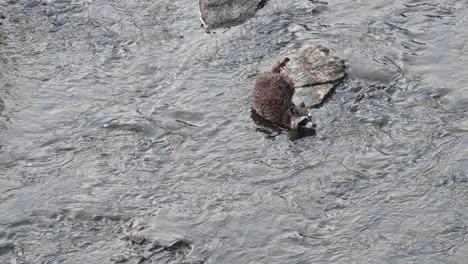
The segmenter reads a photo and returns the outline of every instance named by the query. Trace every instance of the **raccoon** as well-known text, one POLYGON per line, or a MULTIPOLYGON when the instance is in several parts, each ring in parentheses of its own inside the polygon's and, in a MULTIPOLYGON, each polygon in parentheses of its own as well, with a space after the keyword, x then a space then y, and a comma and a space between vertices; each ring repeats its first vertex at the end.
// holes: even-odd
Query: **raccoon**
POLYGON ((289 63, 289 58, 285 57, 282 61, 275 64, 270 72, 263 72, 257 77, 252 96, 253 106, 254 111, 263 118, 276 124, 282 127, 294 130, 303 129, 311 129, 316 126, 312 123, 311 116, 302 102, 298 107, 291 101, 295 91, 294 82, 287 76, 280 71, 289 63))

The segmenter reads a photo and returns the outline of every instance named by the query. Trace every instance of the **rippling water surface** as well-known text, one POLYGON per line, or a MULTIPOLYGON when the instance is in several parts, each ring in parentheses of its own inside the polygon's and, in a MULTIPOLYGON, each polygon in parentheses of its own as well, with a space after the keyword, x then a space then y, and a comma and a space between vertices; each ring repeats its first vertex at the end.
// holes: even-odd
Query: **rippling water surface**
POLYGON ((0 2, 0 263, 106 263, 122 261, 153 263, 465 263, 468 256, 467 230, 468 216, 468 122, 466 116, 468 100, 468 1, 438 1, 332 1, 314 6, 311 1, 271 0, 251 19, 239 26, 207 32, 200 26, 196 1, 127 1, 59 0, 37 1, 10 0, 0 2), (333 54, 346 60, 348 77, 322 106, 312 110, 317 124, 317 134, 291 142, 287 133, 271 131, 252 121, 250 95, 256 75, 306 43, 318 43, 329 47, 333 54))

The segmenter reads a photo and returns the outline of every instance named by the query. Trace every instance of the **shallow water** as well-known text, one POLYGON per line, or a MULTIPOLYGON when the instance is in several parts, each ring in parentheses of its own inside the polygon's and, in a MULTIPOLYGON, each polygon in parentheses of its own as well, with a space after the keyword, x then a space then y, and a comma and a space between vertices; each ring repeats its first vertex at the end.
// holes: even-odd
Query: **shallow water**
POLYGON ((24 1, 1 1, 0 53, 0 159, 0 263, 108 263, 117 256, 145 263, 228 263, 465 263, 468 256, 467 231, 468 213, 468 122, 466 116, 468 97, 468 34, 468 1, 331 1, 314 9, 310 1, 271 0, 251 19, 239 26, 207 32, 201 28, 196 1, 110 1, 70 0, 24 1), (347 60, 348 78, 320 108, 313 109, 317 130, 316 135, 291 142, 286 132, 271 131, 251 120, 250 95, 256 74, 310 41, 328 46, 333 54, 347 60), (163 245, 165 249, 155 254, 150 247, 154 240, 163 245), (144 242, 130 242, 132 233, 146 236, 144 242))

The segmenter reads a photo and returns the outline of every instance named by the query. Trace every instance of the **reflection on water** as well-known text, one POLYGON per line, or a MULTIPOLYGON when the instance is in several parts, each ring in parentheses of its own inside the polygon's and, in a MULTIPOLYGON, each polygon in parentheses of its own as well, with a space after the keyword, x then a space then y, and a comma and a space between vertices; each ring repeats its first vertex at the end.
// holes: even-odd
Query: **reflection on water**
POLYGON ((466 241, 468 123, 466 118, 467 92, 467 2, 454 0, 437 2, 403 1, 331 1, 314 6, 311 1, 270 1, 243 25, 207 33, 201 28, 195 1, 9 1, 0 3, 0 246, 0 262, 33 263, 53 262, 102 263, 126 259, 146 263, 369 263, 464 263, 468 253, 466 241), (287 131, 263 124, 251 116, 251 92, 256 76, 274 62, 309 42, 324 44, 347 62, 348 78, 324 104, 311 110, 316 127, 315 135, 293 140, 287 131))

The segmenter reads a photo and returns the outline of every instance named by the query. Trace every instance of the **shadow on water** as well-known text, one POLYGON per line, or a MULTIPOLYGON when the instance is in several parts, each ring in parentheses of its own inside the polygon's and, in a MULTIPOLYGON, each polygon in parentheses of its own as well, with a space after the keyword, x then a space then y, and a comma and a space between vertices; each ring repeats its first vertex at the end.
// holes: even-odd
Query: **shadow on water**
POLYGON ((313 136, 317 133, 315 129, 304 129, 304 128, 296 130, 291 130, 283 128, 272 123, 262 117, 253 109, 251 109, 251 117, 254 122, 257 126, 256 131, 266 134, 266 138, 275 138, 280 135, 284 133, 288 133, 288 138, 293 142, 302 138, 313 136))
POLYGON ((254 109, 251 109, 251 118, 257 126, 256 131, 260 132, 265 134, 267 138, 274 138, 288 130, 285 129, 280 127, 258 115, 254 109))

